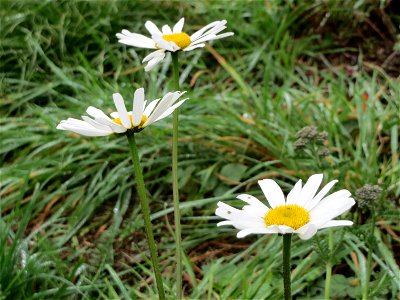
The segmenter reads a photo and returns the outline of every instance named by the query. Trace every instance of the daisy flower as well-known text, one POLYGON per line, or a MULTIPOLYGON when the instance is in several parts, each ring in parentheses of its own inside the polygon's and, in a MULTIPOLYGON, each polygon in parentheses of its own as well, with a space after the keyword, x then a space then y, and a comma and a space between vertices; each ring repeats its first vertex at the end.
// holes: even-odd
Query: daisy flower
POLYGON ((218 34, 226 28, 226 20, 212 22, 194 33, 190 36, 186 33, 182 31, 184 24, 184 18, 181 18, 172 28, 168 25, 163 25, 161 31, 152 21, 147 21, 145 24, 146 29, 150 32, 151 38, 136 33, 132 33, 124 28, 121 33, 117 33, 116 35, 120 43, 140 48, 157 49, 143 59, 143 63, 148 62, 145 68, 145 71, 149 71, 165 58, 166 51, 175 52, 180 50, 185 51, 190 51, 199 48, 204 47, 206 42, 213 40, 219 39, 233 35, 234 33, 230 32, 218 34))
POLYGON ((169 92, 161 99, 152 100, 146 107, 147 100, 145 100, 144 89, 140 88, 134 92, 133 106, 133 110, 128 112, 123 99, 119 93, 112 94, 117 111, 110 114, 111 118, 102 111, 94 107, 90 106, 86 111, 89 116, 82 116, 82 120, 71 118, 62 121, 58 124, 57 129, 71 131, 86 136, 106 136, 113 133, 138 132, 151 124, 160 120, 168 116, 177 108, 185 102, 188 98, 175 102, 186 92, 169 92))
POLYGON ((340 226, 350 226, 354 222, 346 220, 332 220, 351 208, 355 203, 349 191, 343 189, 325 197, 325 196, 338 180, 331 181, 316 194, 323 178, 323 174, 316 174, 311 176, 303 187, 301 179, 297 182, 286 198, 278 184, 274 180, 266 179, 258 181, 261 188, 268 202, 270 207, 268 207, 256 198, 250 195, 244 194, 238 196, 237 198, 247 203, 241 210, 232 207, 222 202, 218 202, 218 207, 215 214, 227 220, 218 223, 217 226, 230 225, 240 230, 237 235, 238 239, 244 237, 250 234, 271 234, 278 233, 282 234, 293 233, 297 233, 301 239, 306 240, 314 236, 319 229, 340 226))

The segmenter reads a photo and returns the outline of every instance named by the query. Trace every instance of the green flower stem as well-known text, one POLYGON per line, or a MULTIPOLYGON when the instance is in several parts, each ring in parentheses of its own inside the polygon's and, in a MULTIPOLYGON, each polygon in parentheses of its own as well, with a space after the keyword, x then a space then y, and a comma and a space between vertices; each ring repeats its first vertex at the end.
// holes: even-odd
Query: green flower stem
MULTIPOLYGON (((178 173, 178 121, 179 109, 176 109, 173 114, 173 129, 172 152, 172 166, 173 188, 174 215, 175 217, 175 230, 176 252, 176 262, 177 264, 176 269, 177 293, 176 295, 177 299, 182 299, 182 261, 181 230, 179 200, 178 173)), ((179 91, 179 71, 178 52, 172 52, 173 80, 174 87, 175 91, 179 91)))
POLYGON ((286 300, 290 300, 292 299, 291 292, 291 242, 292 234, 284 234, 283 237, 283 269, 284 291, 284 299, 286 300))
POLYGON ((373 248, 372 241, 374 237, 375 229, 376 218, 375 217, 375 213, 372 209, 372 218, 370 235, 367 241, 368 248, 367 265, 366 276, 365 281, 365 285, 363 289, 362 298, 362 300, 366 300, 368 299, 369 289, 369 284, 371 275, 372 261, 372 250, 373 248))
POLYGON ((326 264, 326 271, 325 288, 324 300, 329 300, 330 294, 330 290, 332 273, 332 269, 333 241, 333 233, 331 229, 329 229, 328 236, 328 252, 329 250, 328 256, 328 260, 326 264))
POLYGON ((157 248, 155 243, 154 238, 150 216, 150 211, 149 204, 147 199, 145 187, 137 149, 135 139, 134 133, 128 133, 127 136, 130 147, 132 158, 134 171, 136 180, 137 188, 141 205, 145 228, 147 236, 148 245, 150 250, 151 259, 155 275, 156 283, 159 295, 159 300, 165 300, 165 296, 161 274, 158 259, 157 252, 157 248))

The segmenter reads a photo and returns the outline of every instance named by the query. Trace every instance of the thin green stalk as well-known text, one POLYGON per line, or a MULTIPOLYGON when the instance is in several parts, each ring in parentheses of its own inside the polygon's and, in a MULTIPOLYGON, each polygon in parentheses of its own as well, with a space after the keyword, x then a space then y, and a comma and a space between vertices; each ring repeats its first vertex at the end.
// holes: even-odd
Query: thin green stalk
POLYGON ((137 188, 141 205, 145 228, 147 236, 148 245, 150 250, 151 259, 155 275, 156 283, 159 295, 159 300, 165 300, 165 294, 163 286, 162 278, 158 260, 157 249, 154 238, 150 216, 150 211, 149 204, 147 199, 145 187, 137 149, 135 139, 134 133, 128 133, 127 136, 130 147, 132 158, 134 171, 136 180, 137 188))
POLYGON ((372 211, 372 215, 371 230, 369 238, 367 242, 368 247, 367 266, 365 283, 362 296, 362 300, 366 300, 368 299, 369 285, 371 275, 372 259, 372 251, 373 247, 372 242, 374 238, 375 226, 375 213, 376 212, 372 211))
POLYGON ((329 255, 328 260, 326 264, 326 271, 325 290, 324 300, 329 300, 330 294, 330 287, 331 283, 332 269, 333 241, 333 233, 331 229, 329 229, 328 236, 328 249, 329 253, 327 254, 329 255))
POLYGON ((284 291, 284 299, 286 300, 290 300, 292 299, 291 292, 291 242, 292 234, 284 234, 283 237, 283 269, 284 291))
MULTIPOLYGON (((178 123, 179 109, 176 109, 173 114, 173 129, 172 152, 172 166, 173 188, 174 215, 175 217, 175 230, 176 252, 176 260, 177 264, 176 268, 177 294, 177 299, 182 299, 182 260, 181 253, 182 255, 181 238, 181 230, 179 200, 178 173, 178 123)), ((174 52, 172 55, 173 77, 174 88, 177 92, 180 89, 179 84, 179 70, 178 53, 174 52)))

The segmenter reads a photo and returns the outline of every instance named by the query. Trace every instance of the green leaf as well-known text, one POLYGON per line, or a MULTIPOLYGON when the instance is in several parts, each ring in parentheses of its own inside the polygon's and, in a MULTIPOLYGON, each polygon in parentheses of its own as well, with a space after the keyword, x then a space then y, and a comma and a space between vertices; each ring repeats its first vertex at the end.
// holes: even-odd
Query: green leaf
POLYGON ((227 178, 233 181, 240 181, 243 177, 247 169, 247 166, 240 164, 231 163, 226 165, 222 168, 220 173, 222 176, 227 178))

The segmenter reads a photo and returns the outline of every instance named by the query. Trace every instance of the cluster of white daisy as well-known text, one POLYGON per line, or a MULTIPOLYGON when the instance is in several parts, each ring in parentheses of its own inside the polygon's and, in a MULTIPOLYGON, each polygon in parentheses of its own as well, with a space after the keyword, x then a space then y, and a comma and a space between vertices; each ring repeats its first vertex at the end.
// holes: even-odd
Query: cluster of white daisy
MULTIPOLYGON (((157 258, 155 242, 153 236, 149 210, 138 156, 134 134, 141 131, 146 127, 170 115, 188 99, 178 100, 184 93, 177 91, 168 93, 160 99, 149 101, 145 100, 144 89, 140 88, 135 91, 132 107, 132 111, 128 111, 122 97, 119 93, 114 93, 113 98, 116 110, 108 116, 100 109, 90 106, 85 110, 89 116, 82 116, 82 120, 71 118, 62 121, 58 124, 57 129, 70 131, 85 136, 106 136, 114 133, 127 135, 131 149, 132 158, 147 234, 147 238, 160 299, 165 299, 161 274, 157 258)), ((141 48, 158 49, 144 58, 142 62, 148 62, 144 71, 149 71, 165 58, 167 52, 176 52, 180 50, 187 52, 199 48, 204 47, 206 42, 230 36, 232 32, 220 34, 226 27, 226 21, 216 21, 202 28, 190 36, 182 31, 184 23, 183 17, 171 28, 165 24, 160 31, 152 21, 145 22, 145 27, 151 33, 151 38, 125 30, 117 34, 120 43, 141 48)), ((180 253, 180 222, 178 185, 177 180, 173 182, 175 214, 178 220, 175 225, 176 231, 177 255, 177 292, 178 298, 182 296, 181 282, 182 278, 182 273, 180 253)), ((177 138, 173 139, 173 157, 172 161, 173 177, 177 178, 177 151, 177 138)), ((174 118, 173 130, 175 138, 177 135, 178 118, 174 118)))
MULTIPOLYGON (((124 133, 128 131, 138 132, 149 125, 166 117, 173 113, 174 110, 184 103, 186 99, 176 102, 183 93, 176 91, 172 93, 168 93, 160 100, 151 101, 147 107, 144 98, 144 90, 141 88, 135 91, 132 111, 127 112, 124 102, 121 95, 117 93, 113 95, 115 105, 118 111, 111 113, 111 118, 100 110, 91 106, 86 111, 92 118, 86 116, 82 116, 82 120, 71 118, 61 121, 56 129, 71 131, 86 136, 105 136, 114 133, 124 133)), ((199 48, 204 47, 206 42, 234 35, 230 32, 218 34, 226 28, 226 20, 212 22, 194 33, 190 36, 182 31, 184 24, 184 18, 181 18, 172 28, 168 25, 163 25, 161 31, 152 21, 146 21, 145 26, 151 35, 151 39, 145 36, 137 33, 132 33, 125 29, 120 33, 116 34, 120 43, 141 48, 158 49, 144 58, 143 61, 148 63, 144 70, 148 71, 152 69, 165 58, 166 52, 189 51, 199 48)))
MULTIPOLYGON (((322 181, 322 174, 312 175, 302 189, 300 179, 288 195, 286 201, 282 191, 274 181, 269 179, 259 181, 260 186, 271 207, 265 205, 253 196, 240 194, 237 198, 249 204, 239 210, 219 201, 216 214, 226 220, 217 225, 231 225, 240 230, 237 237, 242 237, 254 233, 264 234, 279 233, 298 233, 301 239, 311 238, 318 229, 336 226, 346 226, 351 225, 352 221, 338 221, 330 220, 349 209, 354 203, 349 191, 341 190, 323 199, 326 194, 336 181, 332 181, 314 197, 317 190, 322 181)), ((128 131, 138 132, 149 125, 168 116, 177 108, 184 103, 188 98, 176 102, 184 93, 178 91, 168 93, 161 99, 152 100, 148 105, 144 95, 144 88, 135 90, 132 111, 127 111, 122 96, 118 93, 112 95, 117 111, 111 113, 109 117, 101 110, 91 106, 86 111, 89 116, 82 116, 82 120, 71 118, 61 121, 56 129, 67 130, 86 136, 105 136, 114 133, 124 133, 128 131)), ((147 62, 146 71, 151 70, 165 58, 166 52, 189 51, 206 46, 206 42, 234 35, 230 32, 220 34, 226 27, 226 20, 213 22, 190 35, 182 31, 184 24, 184 18, 181 18, 172 28, 168 25, 163 25, 161 30, 151 21, 145 22, 145 26, 152 38, 137 33, 133 33, 125 29, 116 35, 120 43, 141 48, 158 49, 145 57, 142 62, 147 62)))
MULTIPOLYGON (((239 195, 237 198, 247 203, 240 210, 220 201, 215 214, 225 220, 218 223, 218 226, 230 225, 239 230, 237 237, 241 238, 251 234, 272 234, 277 233, 285 235, 298 234, 300 238, 306 240, 314 236, 319 229, 331 227, 353 225, 349 220, 333 220, 351 208, 355 203, 348 190, 340 190, 330 195, 326 196, 337 180, 331 181, 317 193, 323 179, 323 174, 315 174, 303 185, 300 179, 286 197, 277 183, 270 179, 263 179, 258 182, 269 205, 269 207, 253 196, 246 194, 239 195)), ((57 129, 69 131, 86 136, 106 136, 114 133, 127 135, 129 140, 130 134, 139 132, 151 124, 167 117, 188 99, 179 100, 184 93, 177 91, 168 93, 160 99, 149 101, 145 99, 144 89, 140 88, 135 91, 131 111, 127 110, 122 96, 118 93, 112 94, 116 110, 108 116, 101 110, 91 106, 86 111, 89 116, 82 116, 82 120, 71 118, 62 121, 58 124, 57 129)), ((216 21, 211 23, 190 35, 183 31, 184 18, 181 18, 172 28, 164 24, 160 30, 152 21, 147 21, 144 25, 151 37, 129 31, 125 29, 116 35, 120 43, 131 46, 156 50, 145 57, 142 62, 146 64, 145 71, 151 70, 165 58, 167 52, 188 51, 204 47, 206 42, 219 39, 233 35, 232 32, 221 33, 226 27, 227 20, 216 21)), ((162 284, 158 279, 160 295, 163 295, 162 284)), ((158 264, 154 262, 155 270, 158 264)), ((291 293, 285 293, 285 299, 287 296, 291 293)))

